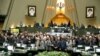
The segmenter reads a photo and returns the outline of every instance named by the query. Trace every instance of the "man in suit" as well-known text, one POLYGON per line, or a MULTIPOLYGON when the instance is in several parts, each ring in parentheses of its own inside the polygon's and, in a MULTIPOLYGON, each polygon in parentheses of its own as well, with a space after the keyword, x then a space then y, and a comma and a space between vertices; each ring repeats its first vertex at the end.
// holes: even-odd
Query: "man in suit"
POLYGON ((0 36, 0 45, 3 45, 4 41, 5 43, 5 39, 2 33, 0 36))
POLYGON ((14 36, 15 35, 10 35, 7 39, 8 43, 11 45, 13 45, 15 43, 14 36))
POLYGON ((58 48, 63 51, 65 51, 67 47, 66 42, 64 39, 61 39, 58 44, 58 48))

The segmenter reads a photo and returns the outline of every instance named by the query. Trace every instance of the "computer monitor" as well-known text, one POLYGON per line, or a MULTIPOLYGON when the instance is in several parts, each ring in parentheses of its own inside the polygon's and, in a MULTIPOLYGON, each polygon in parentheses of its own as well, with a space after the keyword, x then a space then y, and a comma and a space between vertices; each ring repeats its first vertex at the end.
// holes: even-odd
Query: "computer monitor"
POLYGON ((17 47, 21 47, 21 43, 17 43, 16 45, 17 47))
POLYGON ((26 44, 22 44, 21 47, 26 48, 28 46, 26 44))
POLYGON ((100 53, 100 46, 99 48, 95 48, 95 52, 99 53, 98 52, 100 53))
POLYGON ((82 45, 77 45, 77 49, 84 49, 84 46, 82 45))
POLYGON ((8 43, 3 43, 4 48, 5 47, 9 45, 8 43))
POLYGON ((31 47, 34 48, 35 46, 35 44, 31 44, 31 47))
POLYGON ((85 51, 87 51, 92 48, 89 46, 85 46, 85 51))
POLYGON ((93 47, 94 49, 98 47, 99 46, 95 45, 93 47))
POLYGON ((83 47, 83 45, 77 45, 77 47, 83 47))
POLYGON ((79 49, 75 48, 73 51, 76 53, 78 53, 83 52, 79 49))
POLYGON ((8 45, 7 48, 9 51, 13 51, 14 49, 15 48, 11 45, 8 45))

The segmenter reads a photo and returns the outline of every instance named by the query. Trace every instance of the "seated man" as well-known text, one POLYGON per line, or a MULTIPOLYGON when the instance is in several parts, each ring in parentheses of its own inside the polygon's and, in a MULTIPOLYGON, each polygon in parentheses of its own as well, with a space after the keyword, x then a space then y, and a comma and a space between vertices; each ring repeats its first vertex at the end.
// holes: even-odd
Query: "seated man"
POLYGON ((0 36, 0 46, 2 46, 5 41, 5 39, 1 34, 0 36))

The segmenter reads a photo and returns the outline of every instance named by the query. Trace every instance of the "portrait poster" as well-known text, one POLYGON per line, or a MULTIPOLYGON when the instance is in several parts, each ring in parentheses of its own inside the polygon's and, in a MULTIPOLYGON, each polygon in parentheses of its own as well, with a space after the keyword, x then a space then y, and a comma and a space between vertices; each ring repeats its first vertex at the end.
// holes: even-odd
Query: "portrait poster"
POLYGON ((94 18, 94 7, 92 6, 88 7, 86 7, 86 18, 94 18))
POLYGON ((36 6, 29 5, 28 8, 28 16, 35 17, 36 17, 36 6))

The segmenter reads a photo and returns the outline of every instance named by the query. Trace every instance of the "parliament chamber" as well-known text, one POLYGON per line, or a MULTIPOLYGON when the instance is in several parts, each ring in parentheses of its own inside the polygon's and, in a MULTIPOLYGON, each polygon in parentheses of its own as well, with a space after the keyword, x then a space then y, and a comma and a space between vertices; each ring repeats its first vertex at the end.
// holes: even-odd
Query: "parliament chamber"
POLYGON ((0 56, 100 56, 100 10, 100 0, 61 0, 0 0, 0 56))

